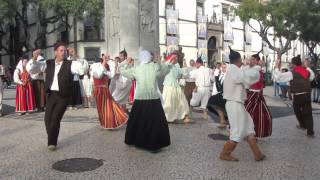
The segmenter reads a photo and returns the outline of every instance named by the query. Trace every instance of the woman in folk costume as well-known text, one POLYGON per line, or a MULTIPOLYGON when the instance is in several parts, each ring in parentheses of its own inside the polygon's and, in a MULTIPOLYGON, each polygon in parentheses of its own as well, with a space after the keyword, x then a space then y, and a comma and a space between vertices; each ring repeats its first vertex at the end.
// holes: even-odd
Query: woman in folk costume
POLYGON ((222 64, 221 67, 221 71, 218 72, 217 76, 215 76, 215 81, 213 85, 213 88, 212 95, 209 100, 208 103, 207 107, 209 111, 219 116, 220 123, 218 126, 218 128, 226 128, 226 122, 225 118, 226 114, 225 107, 226 101, 227 100, 223 99, 223 84, 225 77, 225 76, 227 69, 227 64, 222 64))
MULTIPOLYGON (((134 101, 134 95, 136 87, 136 80, 134 79, 133 81, 132 79, 132 83, 129 94, 129 104, 131 104, 132 105, 134 101)), ((133 61, 134 63, 134 60, 133 61)))
MULTIPOLYGON (((80 106, 82 105, 82 98, 80 82, 80 76, 84 75, 82 74, 74 74, 73 83, 73 92, 69 102, 70 109, 76 109, 80 106)), ((79 63, 79 58, 74 48, 68 48, 69 57, 67 59, 71 61, 78 61, 79 63)), ((83 68, 82 65, 81 68, 83 68)))
POLYGON ((140 64, 135 66, 132 65, 132 60, 128 58, 128 63, 121 66, 120 69, 120 73, 127 78, 136 79, 137 87, 136 85, 135 99, 130 113, 125 136, 125 144, 131 145, 151 151, 156 152, 162 148, 170 145, 170 139, 169 130, 165 114, 161 103, 160 96, 157 89, 157 79, 162 76, 166 75, 169 71, 171 66, 170 61, 162 64, 152 62, 152 57, 151 53, 145 50, 140 50, 139 55, 139 60, 140 64))
POLYGON ((134 100, 134 95, 136 87, 136 80, 132 80, 132 84, 129 95, 129 103, 132 104, 133 104, 134 100))
POLYGON ((184 123, 189 123, 190 119, 188 115, 189 113, 189 106, 186 98, 184 93, 181 88, 178 80, 183 74, 182 69, 181 69, 179 64, 177 64, 177 55, 172 55, 170 61, 174 64, 170 70, 170 71, 165 77, 163 85, 163 91, 162 95, 163 99, 163 108, 168 122, 173 122, 176 120, 184 120, 184 123))
POLYGON ((91 76, 93 80, 93 96, 95 96, 97 109, 101 126, 105 129, 115 129, 120 127, 126 123, 128 119, 127 115, 123 108, 114 100, 109 91, 108 86, 108 79, 113 77, 115 73, 114 68, 108 65, 109 58, 108 56, 104 56, 100 63, 96 63, 92 65, 91 72, 91 76))
POLYGON ((22 115, 29 112, 33 112, 36 111, 36 107, 35 96, 32 85, 31 81, 30 76, 26 69, 26 65, 28 61, 27 59, 20 59, 20 60, 14 72, 14 81, 16 84, 16 112, 20 113, 20 115, 22 115))
POLYGON ((258 65, 260 61, 259 53, 254 55, 252 55, 249 64, 249 66, 253 68, 257 68, 259 72, 259 81, 254 84, 250 85, 249 89, 247 93, 247 99, 245 103, 246 110, 248 111, 251 116, 253 120, 256 134, 256 138, 257 137, 261 138, 271 136, 272 130, 272 118, 271 113, 268 108, 266 104, 265 100, 263 96, 264 80, 263 73, 260 66, 258 65))
POLYGON ((226 110, 228 118, 230 125, 230 135, 229 140, 225 143, 222 151, 219 158, 222 160, 231 161, 237 161, 239 160, 230 154, 235 150, 238 143, 243 140, 247 141, 254 155, 255 160, 258 161, 265 159, 265 155, 261 152, 257 144, 255 135, 254 124, 252 119, 250 115, 246 110, 244 104, 246 97, 246 91, 245 86, 249 86, 253 84, 259 80, 259 72, 256 68, 247 66, 242 68, 242 62, 240 53, 234 51, 230 49, 230 53, 229 58, 231 63, 226 73, 224 82, 223 87, 223 96, 226 101, 226 110))

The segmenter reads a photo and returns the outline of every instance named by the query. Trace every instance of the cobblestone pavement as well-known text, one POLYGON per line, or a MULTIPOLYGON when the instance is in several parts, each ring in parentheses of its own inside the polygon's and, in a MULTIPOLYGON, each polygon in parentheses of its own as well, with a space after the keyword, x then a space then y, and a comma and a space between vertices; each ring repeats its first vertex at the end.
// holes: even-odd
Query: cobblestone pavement
POLYGON ((219 179, 242 179, 246 180, 263 179, 277 179, 316 180, 320 179, 320 125, 319 121, 320 105, 314 105, 314 114, 316 138, 312 139, 307 138, 304 132, 295 128, 297 123, 290 106, 278 98, 271 96, 271 88, 267 88, 265 92, 267 101, 273 114, 273 136, 258 141, 261 148, 268 157, 264 162, 255 162, 248 146, 245 142, 239 144, 234 154, 241 159, 239 163, 227 162, 218 160, 218 155, 225 141, 213 140, 207 136, 213 133, 224 133, 216 127, 216 117, 207 121, 202 119, 199 113, 193 112, 192 116, 196 123, 187 125, 181 124, 170 124, 170 129, 172 144, 161 152, 156 154, 127 146, 123 143, 125 128, 114 131, 102 130, 98 124, 97 113, 95 109, 83 109, 67 111, 63 120, 59 141, 58 150, 54 152, 48 152, 46 145, 46 135, 43 120, 44 113, 37 113, 21 116, 14 113, 14 90, 5 90, 5 116, 0 118, 0 179, 58 179, 93 179, 97 180, 104 179, 135 179, 139 180, 150 179, 186 179, 190 180, 219 179), (63 173, 52 169, 52 165, 58 161, 71 158, 80 158, 82 157, 102 159, 104 164, 96 170, 80 173, 63 173))

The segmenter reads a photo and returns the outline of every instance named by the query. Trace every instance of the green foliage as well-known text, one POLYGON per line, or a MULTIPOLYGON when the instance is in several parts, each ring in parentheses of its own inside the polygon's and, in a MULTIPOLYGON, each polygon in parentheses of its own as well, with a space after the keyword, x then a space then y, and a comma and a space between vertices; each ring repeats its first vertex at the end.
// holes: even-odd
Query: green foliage
POLYGON ((57 13, 62 15, 62 16, 66 15, 70 15, 74 16, 78 19, 83 19, 83 15, 85 11, 91 16, 95 16, 94 19, 100 19, 102 15, 103 4, 103 0, 39 0, 40 6, 45 9, 49 10, 52 9, 57 13))
POLYGON ((243 0, 240 5, 236 11, 236 13, 240 18, 243 21, 249 24, 250 20, 253 19, 257 21, 260 25, 260 29, 254 29, 262 38, 268 44, 270 49, 276 50, 279 54, 284 54, 290 47, 290 41, 297 39, 297 32, 298 32, 294 23, 295 21, 295 9, 296 7, 295 0, 271 0, 267 2, 269 3, 262 4, 257 0, 243 0), (280 47, 274 47, 273 43, 270 43, 270 40, 268 38, 268 29, 273 28, 275 36, 280 39, 280 47), (284 45, 282 42, 283 38, 287 40, 284 45))

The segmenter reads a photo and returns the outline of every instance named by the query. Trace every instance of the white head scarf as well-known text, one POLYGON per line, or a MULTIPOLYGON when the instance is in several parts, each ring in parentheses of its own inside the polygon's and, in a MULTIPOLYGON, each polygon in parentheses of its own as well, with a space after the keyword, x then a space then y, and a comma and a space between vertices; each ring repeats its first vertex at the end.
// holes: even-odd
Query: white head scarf
POLYGON ((139 60, 140 64, 146 64, 152 61, 152 57, 153 58, 150 52, 146 50, 140 49, 139 52, 139 60))
POLYGON ((21 72, 23 72, 23 66, 22 61, 24 60, 20 60, 16 67, 16 69, 17 69, 21 72))
POLYGON ((23 61, 28 61, 25 59, 21 59, 23 60, 20 60, 16 67, 16 69, 17 69, 21 72, 23 72, 24 68, 23 67, 23 61))

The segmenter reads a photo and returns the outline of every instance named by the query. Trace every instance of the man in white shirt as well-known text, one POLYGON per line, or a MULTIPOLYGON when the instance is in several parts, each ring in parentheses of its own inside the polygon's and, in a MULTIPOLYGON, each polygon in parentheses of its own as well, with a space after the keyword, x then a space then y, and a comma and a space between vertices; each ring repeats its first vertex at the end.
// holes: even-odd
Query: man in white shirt
POLYGON ((26 69, 30 75, 32 80, 32 85, 34 90, 36 103, 36 108, 37 106, 38 111, 44 111, 45 103, 45 95, 44 78, 45 80, 44 69, 41 67, 45 67, 45 63, 44 58, 39 54, 41 54, 41 50, 39 49, 35 49, 32 53, 32 59, 29 60, 26 66, 26 69), (31 66, 34 67, 31 71, 31 66))
MULTIPOLYGON (((47 94, 47 103, 44 120, 48 137, 48 150, 52 151, 56 150, 60 127, 60 123, 62 119, 68 104, 68 100, 71 98, 72 90, 73 74, 83 74, 80 63, 76 61, 66 61, 66 48, 65 43, 59 42, 54 45, 55 59, 51 60, 47 60, 45 66, 40 68, 45 69, 46 77, 45 85, 45 89, 47 94)), ((37 68, 37 64, 33 64, 30 68, 31 72, 35 68, 37 68)))
POLYGON ((192 97, 193 90, 194 90, 196 86, 195 83, 195 79, 190 78, 191 74, 191 72, 197 69, 195 65, 195 62, 192 58, 189 62, 190 67, 185 67, 181 70, 183 70, 184 77, 185 75, 186 77, 187 78, 179 80, 182 82, 185 81, 185 83, 182 83, 185 85, 184 90, 184 92, 188 102, 189 105, 192 97))
POLYGON ((127 52, 124 50, 119 53, 119 56, 120 60, 118 63, 116 69, 116 73, 114 79, 111 80, 116 82, 112 82, 112 84, 115 84, 113 93, 112 94, 112 95, 116 102, 117 102, 125 108, 126 106, 129 102, 129 95, 132 84, 132 80, 125 77, 120 74, 119 67, 127 63, 127 52))
POLYGON ((211 95, 210 93, 211 81, 214 81, 214 78, 213 73, 211 69, 204 66, 202 61, 199 57, 196 62, 196 65, 197 69, 191 72, 191 76, 190 77, 195 80, 196 87, 194 90, 190 104, 191 107, 199 106, 200 104, 200 107, 203 111, 203 117, 204 119, 208 119, 207 108, 206 109, 207 105, 209 99, 211 95))
POLYGON ((246 91, 245 87, 247 87, 253 84, 259 80, 259 71, 257 68, 253 68, 247 67, 241 68, 242 62, 240 53, 234 51, 230 49, 230 53, 229 58, 231 63, 226 73, 224 82, 223 87, 223 96, 226 101, 226 110, 228 117, 230 125, 230 135, 229 140, 225 143, 222 151, 220 154, 220 159, 228 161, 237 161, 239 160, 231 155, 238 143, 244 139, 249 143, 251 149, 254 154, 256 161, 260 161, 264 159, 265 155, 261 152, 256 142, 255 132, 254 127, 253 121, 250 115, 246 110, 244 104, 246 98, 246 91))

